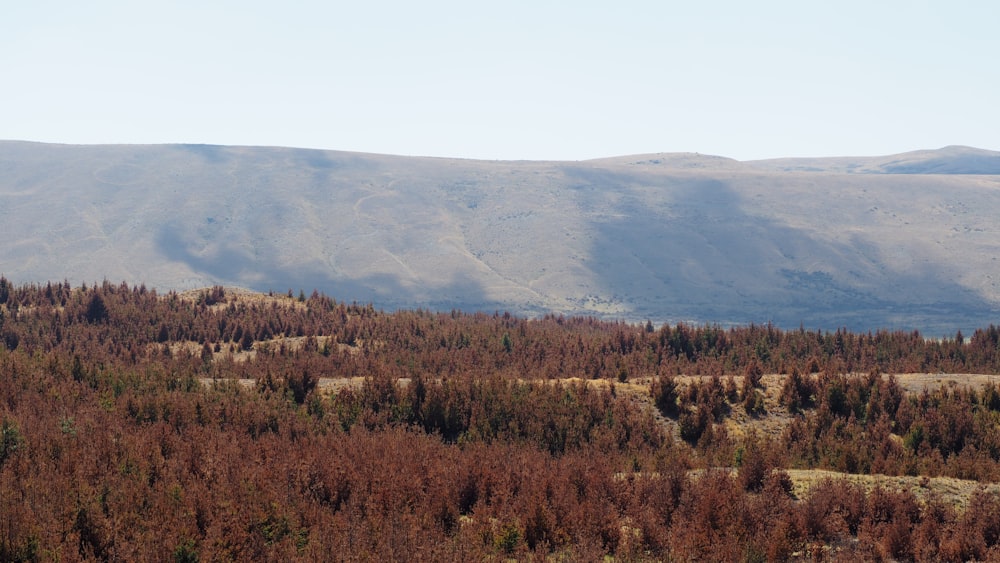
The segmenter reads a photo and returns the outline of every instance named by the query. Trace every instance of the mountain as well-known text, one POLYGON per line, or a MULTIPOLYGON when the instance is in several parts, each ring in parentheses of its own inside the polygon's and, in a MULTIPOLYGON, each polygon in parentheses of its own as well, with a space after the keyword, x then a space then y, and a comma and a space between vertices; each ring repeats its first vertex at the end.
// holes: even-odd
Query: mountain
POLYGON ((804 171, 872 174, 960 174, 993 175, 1000 174, 1000 153, 963 146, 951 146, 936 150, 924 150, 880 157, 819 158, 794 158, 757 161, 752 164, 764 169, 784 171, 804 171))
POLYGON ((550 312, 663 322, 758 323, 770 321, 787 328, 918 329, 931 334, 949 334, 1000 321, 1000 153, 962 147, 875 157, 742 161, 697 154, 652 154, 574 162, 490 161, 395 156, 285 148, 176 145, 70 146, 8 141, 0 143, 0 273, 15 282, 112 280, 178 290, 218 284, 279 291, 316 288, 340 300, 371 302, 382 308, 505 310, 533 316, 550 312))

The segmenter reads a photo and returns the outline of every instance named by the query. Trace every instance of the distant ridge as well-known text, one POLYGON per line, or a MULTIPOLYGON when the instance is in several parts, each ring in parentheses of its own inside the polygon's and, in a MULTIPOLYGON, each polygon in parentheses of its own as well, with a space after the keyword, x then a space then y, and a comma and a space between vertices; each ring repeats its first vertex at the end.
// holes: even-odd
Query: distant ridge
POLYGON ((370 301, 383 308, 502 310, 531 315, 557 313, 664 322, 730 323, 771 322, 788 328, 917 329, 945 335, 1000 321, 1000 153, 963 146, 880 157, 798 158, 743 162, 717 156, 683 153, 633 155, 572 162, 498 161, 398 156, 274 147, 234 147, 211 145, 65 145, 0 140, 0 273, 15 282, 122 280, 167 290, 222 284, 259 290, 318 289, 342 300, 370 301))
POLYGON ((1000 152, 986 150, 962 146, 950 146, 935 150, 920 150, 889 156, 869 157, 794 158, 755 161, 751 163, 762 168, 789 171, 810 171, 856 173, 901 174, 960 174, 993 175, 1000 174, 1000 152))

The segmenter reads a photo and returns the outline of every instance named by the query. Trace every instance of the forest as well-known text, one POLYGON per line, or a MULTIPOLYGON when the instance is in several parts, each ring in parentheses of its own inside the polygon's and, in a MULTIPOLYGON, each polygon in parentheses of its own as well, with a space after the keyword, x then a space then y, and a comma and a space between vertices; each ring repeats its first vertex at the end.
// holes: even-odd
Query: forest
POLYGON ((1000 386, 972 375, 1000 375, 1000 328, 993 326, 939 340, 912 331, 834 332, 755 325, 736 327, 638 324, 554 315, 529 320, 501 312, 380 311, 370 304, 344 303, 318 292, 253 293, 218 287, 176 294, 110 282, 72 287, 68 282, 16 285, 0 276, 0 561, 445 561, 504 560, 573 561, 1000 560, 1000 386), (950 382, 913 389, 904 385, 904 374, 951 374, 950 382), (971 492, 960 500, 939 494, 934 483, 967 483, 971 492), (801 475, 823 475, 800 487, 801 475))

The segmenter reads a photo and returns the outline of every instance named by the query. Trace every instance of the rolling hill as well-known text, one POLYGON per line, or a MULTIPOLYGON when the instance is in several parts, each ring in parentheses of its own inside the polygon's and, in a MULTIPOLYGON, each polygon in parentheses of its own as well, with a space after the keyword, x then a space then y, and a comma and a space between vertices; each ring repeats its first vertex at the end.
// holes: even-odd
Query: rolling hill
POLYGON ((112 280, 178 290, 217 284, 278 291, 318 289, 341 300, 371 302, 382 308, 505 310, 533 316, 550 312, 662 322, 773 323, 788 328, 919 329, 929 334, 952 334, 1000 320, 1000 153, 958 146, 883 157, 847 157, 743 162, 699 154, 651 154, 572 162, 488 161, 394 156, 284 148, 190 145, 76 146, 0 141, 0 273, 15 282, 112 280))

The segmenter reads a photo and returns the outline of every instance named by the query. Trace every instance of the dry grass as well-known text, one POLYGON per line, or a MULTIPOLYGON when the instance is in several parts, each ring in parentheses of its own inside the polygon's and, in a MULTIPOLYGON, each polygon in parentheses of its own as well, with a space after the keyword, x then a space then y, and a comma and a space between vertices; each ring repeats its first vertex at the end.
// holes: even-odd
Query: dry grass
MULTIPOLYGON (((257 292, 247 289, 235 287, 224 287, 225 298, 221 301, 211 305, 209 309, 216 310, 223 309, 233 303, 257 304, 272 305, 303 310, 307 307, 306 303, 286 294, 257 292)), ((184 301, 197 302, 204 298, 211 290, 211 288, 200 288, 181 292, 177 295, 184 301)))
MULTIPOLYGON (((933 497, 960 511, 964 510, 975 493, 981 490, 996 497, 1000 497, 1000 483, 985 483, 948 477, 900 476, 852 474, 820 469, 805 470, 801 469, 785 469, 793 484, 792 492, 796 499, 801 500, 807 499, 815 486, 828 480, 836 482, 843 481, 859 485, 868 493, 879 487, 885 490, 911 493, 921 502, 933 497)), ((631 479, 643 475, 657 479, 658 473, 616 473, 615 478, 619 480, 631 479)), ((695 469, 688 472, 690 477, 699 478, 707 471, 703 469, 695 469)), ((731 468, 719 468, 715 469, 734 473, 738 470, 731 468)))
MULTIPOLYGON (((764 401, 767 414, 761 417, 750 417, 740 405, 735 405, 726 417, 724 424, 729 435, 737 439, 745 436, 751 429, 759 436, 776 438, 794 418, 780 402, 780 393, 786 376, 781 374, 766 374, 762 378, 764 401)), ((980 387, 990 383, 1000 386, 1000 375, 980 374, 907 373, 891 375, 907 393, 919 393, 926 389, 931 391, 942 386, 955 387, 965 386, 980 387)), ((652 377, 630 379, 627 385, 615 384, 620 393, 633 393, 636 397, 645 401, 652 407, 652 399, 648 396, 652 377)), ((675 378, 678 384, 683 387, 695 382, 708 380, 712 376, 688 376, 682 375, 675 378)), ((663 419, 675 436, 679 437, 675 421, 663 419)), ((743 376, 734 376, 737 387, 742 388, 743 376)), ((888 378, 889 374, 882 376, 888 378)))
MULTIPOLYGON (((255 341, 251 350, 243 350, 239 343, 229 342, 220 344, 219 352, 213 351, 212 362, 229 361, 240 363, 252 360, 260 353, 268 354, 278 352, 283 348, 290 352, 298 351, 304 348, 309 337, 279 337, 274 339, 255 341)), ((314 338, 319 349, 329 346, 330 350, 341 353, 356 354, 360 352, 362 344, 352 346, 347 344, 335 342, 332 336, 319 336, 314 338)), ((203 348, 203 343, 192 341, 178 341, 167 344, 171 354, 189 354, 193 356, 200 356, 203 348)), ((147 352, 156 353, 162 350, 163 344, 149 344, 147 352)))
POLYGON ((828 479, 843 480, 861 485, 869 492, 877 487, 897 491, 908 491, 914 494, 920 501, 933 495, 957 509, 964 509, 975 492, 981 489, 995 496, 1000 496, 1000 484, 958 479, 949 477, 926 477, 846 474, 833 471, 816 469, 808 470, 789 469, 785 470, 791 478, 794 486, 793 491, 796 497, 800 499, 807 498, 813 486, 828 479))
POLYGON ((910 393, 918 393, 925 389, 932 390, 942 386, 954 387, 963 386, 982 387, 989 383, 1000 386, 1000 375, 982 374, 959 374, 929 373, 908 373, 894 375, 900 386, 910 393))
MULTIPOLYGON (((723 422, 729 436, 737 440, 752 432, 761 437, 777 438, 794 417, 779 402, 784 375, 769 374, 762 377, 762 382, 767 414, 760 417, 753 417, 747 414, 741 405, 734 405, 723 422)), ((631 378, 625 383, 606 379, 594 380, 570 377, 536 381, 545 383, 571 385, 582 383, 597 389, 613 389, 617 396, 643 406, 650 411, 675 439, 679 439, 679 429, 676 421, 665 417, 656 409, 650 393, 651 377, 631 378)), ((944 385, 952 386, 963 385, 981 386, 989 383, 1000 384, 1000 376, 980 374, 895 374, 896 379, 907 392, 914 393, 944 385)), ((213 361, 226 361, 243 362, 253 359, 260 350, 278 350, 282 345, 291 350, 300 350, 306 339, 301 337, 275 339, 256 343, 251 351, 240 350, 238 345, 223 345, 221 351, 213 354, 213 361)), ((360 389, 364 381, 363 377, 344 378, 332 377, 320 377, 318 385, 319 391, 333 395, 345 388, 360 389)), ((320 336, 315 338, 320 349, 329 341, 331 347, 341 352, 358 353, 361 347, 332 342, 332 337, 320 336)), ((200 354, 202 345, 194 342, 177 342, 169 345, 173 353, 183 353, 200 354)), ((707 379, 711 376, 681 376, 675 378, 682 387, 692 382, 707 379)), ((241 385, 252 387, 254 380, 238 380, 241 385)), ((738 387, 742 387, 742 376, 737 376, 735 381, 738 387)), ((406 377, 398 381, 404 387, 410 382, 406 377)))

